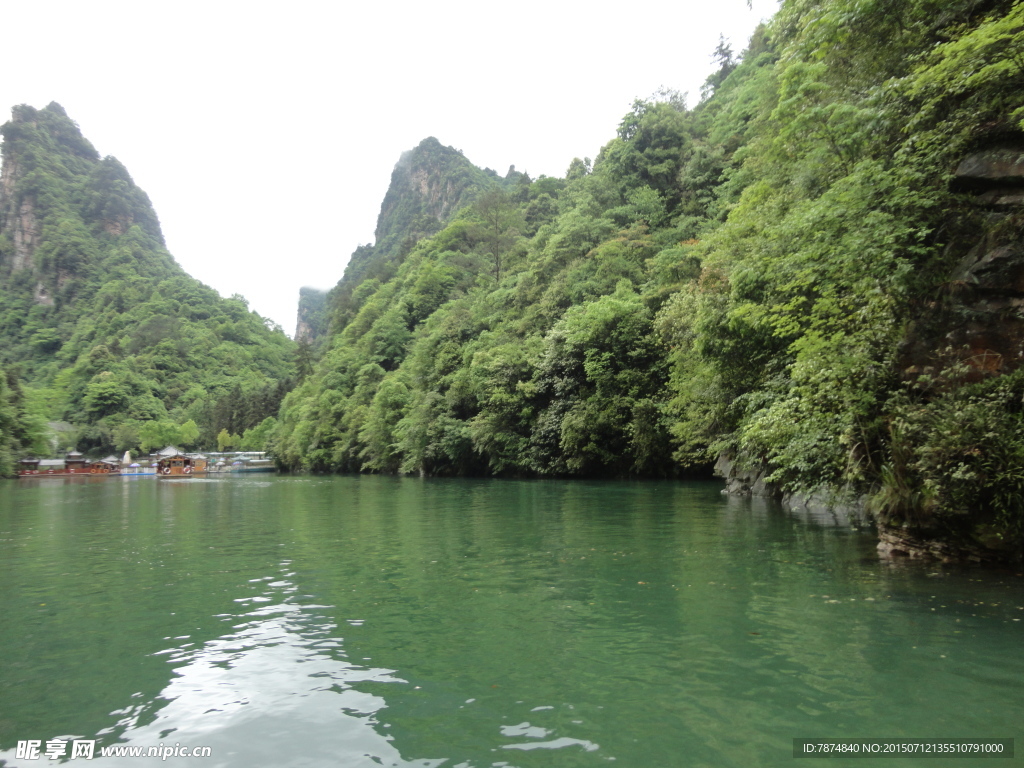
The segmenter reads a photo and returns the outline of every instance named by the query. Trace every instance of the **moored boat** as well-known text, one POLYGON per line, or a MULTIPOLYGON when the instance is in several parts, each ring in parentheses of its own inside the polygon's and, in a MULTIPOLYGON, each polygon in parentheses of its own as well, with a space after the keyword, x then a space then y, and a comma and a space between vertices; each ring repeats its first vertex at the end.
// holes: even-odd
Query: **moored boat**
POLYGON ((19 478, 34 478, 80 476, 105 476, 111 474, 119 474, 120 466, 116 457, 90 462, 80 453, 75 450, 66 454, 63 459, 42 459, 31 457, 25 458, 19 461, 19 478))
POLYGON ((207 469, 211 473, 226 474, 235 473, 270 472, 277 471, 275 460, 263 451, 239 451, 237 452, 228 452, 212 453, 207 469))
POLYGON ((277 470, 273 459, 243 459, 234 461, 230 466, 225 468, 226 471, 233 472, 273 472, 277 470))
POLYGON ((119 459, 115 456, 110 455, 100 460, 92 462, 88 464, 90 474, 120 474, 121 470, 121 464, 119 459))
POLYGON ((159 458, 156 464, 156 477, 161 478, 183 478, 206 474, 207 469, 207 458, 201 454, 186 454, 181 452, 173 446, 169 446, 158 453, 159 458))
POLYGON ((133 462, 126 466, 123 465, 119 476, 128 478, 135 477, 152 477, 156 475, 158 469, 154 466, 143 466, 137 462, 133 462))

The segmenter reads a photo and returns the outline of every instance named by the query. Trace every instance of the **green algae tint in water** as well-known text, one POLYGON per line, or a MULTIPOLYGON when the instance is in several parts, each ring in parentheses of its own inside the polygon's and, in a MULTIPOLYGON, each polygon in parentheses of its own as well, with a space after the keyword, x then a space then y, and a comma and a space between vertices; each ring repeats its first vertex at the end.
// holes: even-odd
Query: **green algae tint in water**
MULTIPOLYGON (((0 487, 0 765, 43 765, 15 756, 19 739, 96 738, 98 746, 210 746, 211 758, 94 758, 95 765, 304 766, 791 766, 794 737, 1012 737, 1024 749, 1024 589, 1017 573, 880 563, 870 533, 791 516, 765 504, 723 499, 716 484, 420 480, 370 477, 199 480, 11 481, 0 487)), ((799 760, 799 765, 945 765, 944 760, 799 760)), ((959 760, 952 765, 1009 765, 1013 760, 959 760)))

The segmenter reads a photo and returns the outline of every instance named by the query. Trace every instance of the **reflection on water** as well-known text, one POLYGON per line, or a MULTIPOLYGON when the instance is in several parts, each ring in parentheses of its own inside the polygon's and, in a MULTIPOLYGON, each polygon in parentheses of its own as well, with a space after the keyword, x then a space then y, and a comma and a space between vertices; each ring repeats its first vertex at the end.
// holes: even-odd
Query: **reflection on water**
MULTIPOLYGON (((98 736, 114 735, 118 744, 149 746, 161 744, 212 747, 212 759, 202 761, 204 765, 294 765, 300 753, 303 764, 359 766, 434 766, 441 761, 404 761, 389 739, 380 733, 376 713, 385 707, 384 698, 353 689, 354 683, 404 683, 386 670, 347 663, 333 624, 320 613, 329 606, 300 602, 285 561, 282 575, 264 577, 259 594, 235 599, 246 612, 219 616, 233 631, 198 646, 188 641, 162 651, 176 676, 154 701, 133 703, 124 710, 111 713, 120 717, 114 726, 100 731, 98 736)), ((107 758, 98 764, 117 763, 120 758, 107 758)), ((154 764, 165 761, 149 758, 154 764)))
POLYGON ((216 766, 445 766, 449 768, 790 765, 793 737, 1022 736, 1024 593, 1019 575, 911 564, 896 569, 878 562, 871 537, 842 519, 784 512, 772 504, 721 498, 717 484, 440 481, 341 477, 71 485, 0 483, 0 708, 0 765, 34 766, 14 757, 18 739, 97 738, 100 746, 210 746, 210 759, 130 759, 129 763, 216 766))
MULTIPOLYGON (((77 739, 97 738, 94 766, 123 764, 124 757, 102 757, 100 746, 149 747, 211 747, 211 757, 202 760, 203 766, 285 766, 289 765, 400 766, 437 766, 442 760, 403 760, 390 737, 382 733, 376 714, 386 706, 383 697, 353 689, 358 682, 404 684, 391 671, 347 662, 335 626, 323 613, 331 607, 315 604, 291 582, 290 562, 283 561, 280 574, 249 580, 256 593, 234 599, 240 611, 214 616, 231 628, 225 635, 201 643, 189 642, 190 636, 167 637, 163 640, 183 641, 151 655, 164 658, 174 675, 165 688, 152 698, 136 692, 125 707, 109 713, 117 721, 90 736, 46 734, 46 738, 77 739)), ((130 756, 131 764, 156 765, 195 764, 195 759, 130 756)), ((0 752, 0 764, 22 765, 13 749, 0 752)))

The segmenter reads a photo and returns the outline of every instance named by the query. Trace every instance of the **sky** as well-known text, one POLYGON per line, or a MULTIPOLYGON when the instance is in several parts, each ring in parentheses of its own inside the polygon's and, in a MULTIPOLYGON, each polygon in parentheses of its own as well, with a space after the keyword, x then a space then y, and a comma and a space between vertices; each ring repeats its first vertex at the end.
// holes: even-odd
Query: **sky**
POLYGON ((226 296, 242 294, 253 309, 294 334, 299 287, 331 288, 341 277, 350 254, 360 244, 373 242, 377 216, 398 156, 429 136, 460 150, 475 164, 505 173, 511 164, 532 176, 562 176, 574 157, 596 157, 636 98, 647 98, 663 87, 689 93, 689 106, 697 103, 721 34, 739 54, 754 28, 777 10, 779 0, 744 0, 606 3, 526 0, 501 5, 465 0, 359 3, 298 0, 260 3, 231 0, 36 0, 6 4, 0 60, 0 108, 7 119, 14 105, 60 103, 102 155, 115 155, 153 202, 170 252, 187 272, 226 296))

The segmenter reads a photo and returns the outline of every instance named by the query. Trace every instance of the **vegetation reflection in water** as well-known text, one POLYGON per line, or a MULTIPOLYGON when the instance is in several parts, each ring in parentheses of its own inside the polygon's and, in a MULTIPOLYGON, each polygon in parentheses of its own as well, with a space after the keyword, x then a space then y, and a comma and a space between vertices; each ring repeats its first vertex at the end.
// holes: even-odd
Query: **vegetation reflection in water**
POLYGON ((911 566, 895 569, 874 558, 872 536, 844 527, 797 519, 769 506, 720 498, 718 484, 411 480, 378 476, 149 482, 20 482, 0 485, 0 747, 0 761, 14 766, 17 740, 96 736, 101 743, 210 745, 214 753, 202 765, 393 765, 504 766, 677 765, 736 766, 789 764, 794 736, 1019 736, 1024 661, 1020 652, 1024 597, 1017 574, 911 566))

